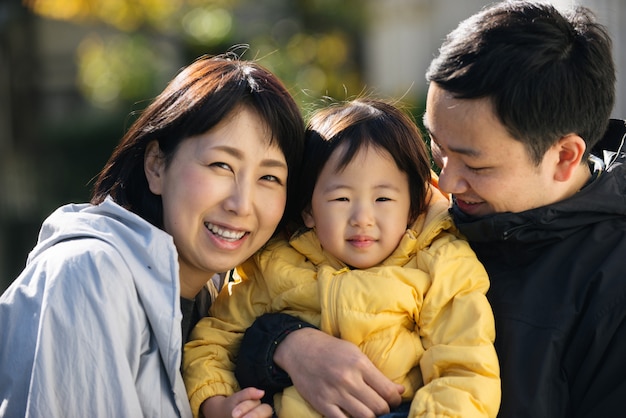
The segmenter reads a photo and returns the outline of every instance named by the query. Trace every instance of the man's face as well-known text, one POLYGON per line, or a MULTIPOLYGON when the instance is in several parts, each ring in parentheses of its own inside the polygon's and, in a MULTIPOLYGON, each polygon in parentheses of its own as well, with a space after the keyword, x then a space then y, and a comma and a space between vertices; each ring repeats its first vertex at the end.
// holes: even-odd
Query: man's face
POLYGON ((460 210, 469 215, 479 217, 494 213, 511 212, 519 212, 546 205, 555 201, 554 180, 554 167, 559 157, 555 147, 549 149, 539 167, 533 163, 524 145, 512 137, 496 116, 489 99, 456 99, 448 92, 439 87, 436 83, 431 83, 428 93, 424 123, 430 135, 432 151, 435 161, 441 169, 439 180, 440 189, 453 195, 460 210))

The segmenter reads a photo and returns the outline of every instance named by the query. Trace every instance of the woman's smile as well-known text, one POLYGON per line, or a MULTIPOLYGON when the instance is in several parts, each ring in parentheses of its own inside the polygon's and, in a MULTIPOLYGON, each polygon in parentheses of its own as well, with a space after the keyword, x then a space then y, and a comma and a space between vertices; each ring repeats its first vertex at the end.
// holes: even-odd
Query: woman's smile
POLYGON ((246 232, 242 231, 230 230, 219 226, 209 222, 204 225, 210 232, 219 238, 224 240, 231 241, 235 241, 239 240, 245 236, 246 232))

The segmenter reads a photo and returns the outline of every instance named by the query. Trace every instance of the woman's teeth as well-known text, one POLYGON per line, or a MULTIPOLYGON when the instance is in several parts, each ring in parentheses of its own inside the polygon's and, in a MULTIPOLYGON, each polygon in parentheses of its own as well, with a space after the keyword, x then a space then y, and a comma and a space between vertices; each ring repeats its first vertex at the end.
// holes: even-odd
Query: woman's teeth
POLYGON ((227 230, 213 224, 209 222, 205 223, 206 228, 216 235, 220 236, 222 238, 229 240, 237 240, 242 238, 246 233, 242 231, 237 231, 227 230))

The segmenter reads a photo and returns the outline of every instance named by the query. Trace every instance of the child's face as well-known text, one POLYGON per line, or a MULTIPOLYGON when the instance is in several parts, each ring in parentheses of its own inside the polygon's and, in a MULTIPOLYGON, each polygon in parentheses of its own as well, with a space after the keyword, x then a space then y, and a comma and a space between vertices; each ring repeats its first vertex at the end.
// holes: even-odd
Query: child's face
POLYGON ((258 115, 243 107, 206 133, 182 141, 169 167, 155 158, 154 170, 146 170, 152 192, 162 197, 164 214, 164 230, 173 236, 179 255, 181 280, 186 281, 210 277, 213 273, 226 271, 240 264, 254 253, 271 237, 283 214, 286 202, 287 164, 283 153, 276 145, 269 146, 269 130, 258 115))
POLYGON ((378 264, 386 258, 394 251, 406 230, 409 217, 410 205, 409 183, 406 173, 400 171, 388 151, 370 147, 362 148, 342 171, 337 171, 337 167, 343 148, 339 147, 331 156, 321 172, 314 189, 310 210, 302 214, 307 227, 314 227, 324 250, 353 268, 367 268, 378 264))

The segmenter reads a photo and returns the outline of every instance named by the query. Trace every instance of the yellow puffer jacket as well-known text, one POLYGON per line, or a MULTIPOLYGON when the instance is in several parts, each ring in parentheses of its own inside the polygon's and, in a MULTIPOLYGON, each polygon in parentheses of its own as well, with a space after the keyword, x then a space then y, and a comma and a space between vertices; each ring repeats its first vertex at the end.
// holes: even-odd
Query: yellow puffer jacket
MULTIPOLYGON (((404 398, 412 401, 409 417, 495 417, 500 401, 499 367, 493 344, 495 331, 492 312, 485 295, 489 285, 487 274, 466 241, 459 238, 448 214, 448 200, 433 187, 429 207, 406 232, 397 250, 380 265, 366 270, 352 270, 323 251, 317 238, 311 230, 288 242, 276 240, 240 268, 241 282, 232 287, 232 295, 224 288, 211 308, 211 317, 202 319, 193 332, 184 354, 184 376, 193 412, 197 416, 201 404, 206 398, 216 395, 230 395, 240 389, 233 373, 236 356, 243 333, 257 317, 267 312, 286 312, 317 326, 323 331, 356 344, 386 376, 405 387, 404 398)), ((320 417, 292 386, 274 398, 278 417, 320 417)))

